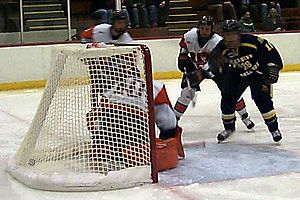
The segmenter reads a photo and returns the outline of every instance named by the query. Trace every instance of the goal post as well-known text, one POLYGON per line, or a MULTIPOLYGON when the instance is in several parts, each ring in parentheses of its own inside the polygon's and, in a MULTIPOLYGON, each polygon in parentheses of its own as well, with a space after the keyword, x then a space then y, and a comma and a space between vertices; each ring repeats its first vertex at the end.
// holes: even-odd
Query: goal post
POLYGON ((10 160, 8 164, 8 171, 12 176, 30 187, 44 190, 63 191, 88 191, 107 190, 125 188, 158 181, 155 152, 156 147, 155 142, 154 108, 151 61, 151 54, 146 45, 118 46, 108 46, 100 48, 86 48, 86 45, 71 45, 65 47, 52 50, 51 57, 51 68, 42 97, 35 115, 27 132, 15 155, 10 160))

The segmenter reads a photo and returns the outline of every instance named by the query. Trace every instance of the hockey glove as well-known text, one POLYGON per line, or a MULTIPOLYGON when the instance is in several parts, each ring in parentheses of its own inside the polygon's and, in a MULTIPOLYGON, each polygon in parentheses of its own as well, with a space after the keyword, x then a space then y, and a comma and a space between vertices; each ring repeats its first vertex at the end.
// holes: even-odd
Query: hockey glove
POLYGON ((202 66, 202 73, 204 77, 204 78, 213 79, 214 77, 214 75, 211 71, 207 62, 206 64, 202 66))
POLYGON ((196 69, 194 64, 188 56, 184 54, 180 54, 182 55, 179 55, 178 60, 178 68, 182 73, 183 71, 183 73, 187 71, 187 72, 194 71, 196 69))
POLYGON ((279 77, 279 73, 280 67, 277 65, 273 63, 268 63, 266 67, 265 73, 262 75, 264 76, 264 80, 265 84, 272 84, 277 82, 279 77))

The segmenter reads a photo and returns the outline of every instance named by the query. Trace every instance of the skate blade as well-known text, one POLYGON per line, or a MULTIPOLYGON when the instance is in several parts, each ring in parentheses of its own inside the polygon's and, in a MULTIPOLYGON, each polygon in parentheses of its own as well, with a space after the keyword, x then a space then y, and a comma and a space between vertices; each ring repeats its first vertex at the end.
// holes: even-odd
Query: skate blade
POLYGON ((223 144, 230 143, 230 140, 224 139, 226 140, 219 141, 218 139, 217 143, 219 144, 223 144))
POLYGON ((220 135, 217 136, 217 139, 218 143, 224 143, 224 141, 225 141, 234 134, 235 130, 233 131, 227 135, 220 138, 219 139, 220 135))
POLYGON ((246 130, 249 132, 255 132, 255 129, 253 128, 249 129, 246 130))

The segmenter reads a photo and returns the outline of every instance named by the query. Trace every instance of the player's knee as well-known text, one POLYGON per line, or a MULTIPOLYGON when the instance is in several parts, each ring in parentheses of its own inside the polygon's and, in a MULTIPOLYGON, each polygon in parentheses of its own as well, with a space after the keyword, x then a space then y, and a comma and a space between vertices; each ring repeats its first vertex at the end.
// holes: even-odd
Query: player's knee
POLYGON ((187 87, 183 89, 181 93, 181 97, 182 101, 184 101, 190 103, 188 102, 192 101, 191 95, 192 96, 195 96, 196 90, 197 89, 191 88, 191 89, 187 87), (192 95, 191 94, 192 92, 192 95))

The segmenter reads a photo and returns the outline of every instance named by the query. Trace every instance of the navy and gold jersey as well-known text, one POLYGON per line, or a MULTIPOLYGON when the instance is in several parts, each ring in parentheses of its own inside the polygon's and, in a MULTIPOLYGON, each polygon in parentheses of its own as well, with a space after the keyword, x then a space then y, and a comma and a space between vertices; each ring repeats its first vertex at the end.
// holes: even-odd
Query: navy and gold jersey
POLYGON ((215 49, 215 52, 212 52, 212 56, 210 59, 209 63, 212 63, 212 68, 220 67, 228 67, 232 71, 239 74, 242 77, 246 77, 252 74, 257 72, 262 74, 265 70, 268 63, 273 63, 277 65, 281 70, 283 66, 281 57, 279 53, 273 45, 268 41, 262 38, 253 35, 247 34, 241 34, 240 39, 240 44, 238 49, 228 49, 224 43, 224 41, 220 42, 215 49), (218 57, 218 61, 216 63, 216 57, 218 57))

